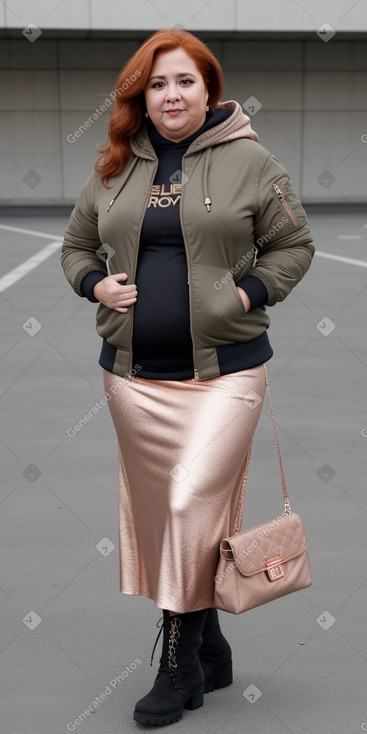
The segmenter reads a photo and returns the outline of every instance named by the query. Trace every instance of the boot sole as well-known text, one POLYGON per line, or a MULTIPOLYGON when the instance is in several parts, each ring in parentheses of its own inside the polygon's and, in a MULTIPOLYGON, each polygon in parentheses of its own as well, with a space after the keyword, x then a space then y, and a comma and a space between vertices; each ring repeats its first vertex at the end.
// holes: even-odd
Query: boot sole
POLYGON ((232 659, 218 674, 213 681, 210 681, 204 684, 204 694, 226 687, 232 684, 233 678, 232 659))
POLYGON ((162 726, 172 724, 180 721, 182 717, 183 709, 191 710, 195 710, 203 706, 204 700, 203 701, 204 686, 200 686, 192 692, 183 705, 182 709, 164 716, 160 715, 154 715, 141 713, 134 711, 133 717, 136 722, 148 726, 162 726))

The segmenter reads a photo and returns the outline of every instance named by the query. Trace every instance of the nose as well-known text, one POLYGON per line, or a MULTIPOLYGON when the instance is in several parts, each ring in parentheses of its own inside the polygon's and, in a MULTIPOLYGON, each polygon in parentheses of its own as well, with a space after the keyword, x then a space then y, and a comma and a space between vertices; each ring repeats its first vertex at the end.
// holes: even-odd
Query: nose
POLYGON ((181 97, 180 93, 176 86, 174 85, 170 85, 170 86, 167 90, 166 96, 166 100, 169 102, 175 101, 180 99, 181 97))

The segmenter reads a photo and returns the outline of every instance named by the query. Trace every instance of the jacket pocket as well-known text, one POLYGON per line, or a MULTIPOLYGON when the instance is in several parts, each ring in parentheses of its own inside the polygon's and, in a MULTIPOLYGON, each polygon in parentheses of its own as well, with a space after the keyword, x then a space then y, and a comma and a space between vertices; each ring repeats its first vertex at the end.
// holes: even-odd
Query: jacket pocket
POLYGON ((238 341, 246 341, 246 329, 245 324, 247 318, 244 306, 235 284, 232 274, 227 269, 213 266, 193 264, 192 268, 191 291, 193 328, 201 342, 210 345, 228 344, 238 341))
POLYGON ((306 214, 300 201, 296 195, 288 178, 284 177, 281 179, 272 183, 273 191, 279 206, 282 212, 287 218, 291 229, 299 228, 305 224, 307 220, 306 214))
POLYGON ((130 350, 131 333, 133 313, 130 306, 127 313, 120 313, 101 304, 98 307, 96 315, 96 329, 99 335, 107 340, 112 345, 120 349, 130 350))

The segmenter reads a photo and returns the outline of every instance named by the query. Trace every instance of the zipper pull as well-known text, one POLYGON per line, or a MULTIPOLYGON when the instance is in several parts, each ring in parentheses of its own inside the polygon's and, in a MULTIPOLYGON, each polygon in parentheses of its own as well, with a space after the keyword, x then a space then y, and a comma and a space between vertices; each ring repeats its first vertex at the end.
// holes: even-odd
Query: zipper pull
POLYGON ((199 376, 198 371, 197 369, 194 369, 194 380, 197 381, 199 380, 199 376))
POLYGON ((272 186, 284 209, 295 226, 298 226, 299 223, 296 215, 292 210, 290 206, 284 197, 282 192, 278 185, 275 183, 273 183, 272 186))
POLYGON ((115 200, 115 198, 113 198, 109 204, 107 209, 107 213, 109 212, 115 200))
POLYGON ((284 200, 283 194, 282 193, 280 189, 276 183, 273 183, 273 187, 277 195, 280 200, 284 200))

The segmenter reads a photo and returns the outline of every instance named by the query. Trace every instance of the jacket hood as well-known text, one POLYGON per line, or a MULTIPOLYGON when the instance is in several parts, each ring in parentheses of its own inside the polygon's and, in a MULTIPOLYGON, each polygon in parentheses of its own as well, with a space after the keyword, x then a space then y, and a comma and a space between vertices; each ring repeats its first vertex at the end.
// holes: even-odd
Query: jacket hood
POLYGON ((187 154, 197 152, 198 150, 205 149, 202 183, 203 193, 203 202, 208 212, 211 212, 212 201, 210 197, 208 181, 211 150, 214 145, 232 141, 241 138, 249 138, 258 143, 258 135, 252 130, 249 117, 244 114, 239 103, 233 100, 217 104, 218 108, 231 111, 233 112, 229 117, 218 125, 205 132, 196 139, 189 147, 187 154))
POLYGON ((233 100, 229 100, 218 104, 216 109, 227 110, 233 113, 229 117, 218 125, 205 132, 196 139, 190 147, 196 150, 210 146, 230 141, 241 138, 248 138, 258 142, 259 140, 257 133, 251 127, 250 118, 244 114, 239 103, 233 100))
MULTIPOLYGON (((231 141, 240 138, 248 138, 258 142, 259 139, 257 134, 251 127, 250 118, 244 114, 239 103, 233 100, 219 103, 214 110, 225 110, 231 113, 225 120, 205 131, 197 137, 190 145, 186 153, 194 152, 218 144, 231 141)), ((130 145, 133 153, 141 157, 155 158, 154 151, 148 135, 147 126, 144 126, 131 141, 130 145)))

